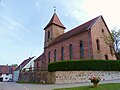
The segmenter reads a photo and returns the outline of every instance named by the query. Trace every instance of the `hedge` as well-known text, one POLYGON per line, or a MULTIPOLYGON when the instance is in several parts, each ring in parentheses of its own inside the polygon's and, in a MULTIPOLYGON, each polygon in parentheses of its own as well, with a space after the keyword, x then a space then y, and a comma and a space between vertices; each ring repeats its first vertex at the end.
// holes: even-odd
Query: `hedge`
POLYGON ((120 60, 76 60, 78 61, 74 60, 76 61, 72 60, 68 60, 70 61, 67 60, 66 61, 54 62, 49 64, 48 66, 48 70, 49 72, 60 71, 76 71, 81 70, 85 71, 89 70, 98 71, 120 71, 120 60))

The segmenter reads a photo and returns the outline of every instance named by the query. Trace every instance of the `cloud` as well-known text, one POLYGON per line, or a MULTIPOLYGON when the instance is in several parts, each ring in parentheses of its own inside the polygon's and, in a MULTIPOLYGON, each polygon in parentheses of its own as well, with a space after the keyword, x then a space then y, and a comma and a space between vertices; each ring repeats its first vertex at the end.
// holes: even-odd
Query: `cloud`
POLYGON ((9 35, 13 37, 19 41, 24 42, 22 43, 26 42, 22 39, 24 38, 19 35, 24 34, 26 33, 30 30, 28 29, 23 25, 22 24, 21 22, 23 21, 19 20, 19 18, 14 18, 15 14, 14 16, 13 13, 8 7, 3 4, 1 6, 3 10, 1 11, 0 18, 3 20, 1 21, 0 22, 1 23, 3 24, 1 25, 0 26, 0 35, 4 35, 4 37, 7 35, 9 35), (24 30, 24 33, 23 32, 24 30))
POLYGON ((120 12, 118 11, 120 7, 120 1, 118 0, 74 0, 68 1, 70 0, 65 0, 65 1, 60 3, 63 5, 66 15, 67 16, 71 17, 77 20, 78 20, 79 23, 80 21, 83 22, 83 21, 86 22, 84 21, 89 20, 96 17, 100 15, 104 15, 103 16, 109 28, 111 29, 116 26, 117 27, 119 27, 120 29, 120 22, 119 18, 120 16, 120 12))
POLYGON ((25 30, 28 30, 24 27, 18 22, 14 20, 9 16, 7 16, 3 15, 5 16, 0 16, 4 21, 5 26, 1 26, 0 31, 0 33, 4 33, 4 35, 9 35, 15 38, 20 41, 24 42, 21 37, 20 37, 18 33, 21 32, 18 30, 21 28, 25 30), (18 27, 19 29, 17 29, 18 27))
POLYGON ((84 11, 85 10, 86 11, 88 15, 92 16, 103 15, 104 16, 106 21, 110 28, 111 27, 112 28, 116 26, 120 27, 120 20, 118 19, 120 16, 120 12, 118 10, 120 7, 120 1, 118 0, 85 0, 85 2, 84 2, 82 7, 84 11))

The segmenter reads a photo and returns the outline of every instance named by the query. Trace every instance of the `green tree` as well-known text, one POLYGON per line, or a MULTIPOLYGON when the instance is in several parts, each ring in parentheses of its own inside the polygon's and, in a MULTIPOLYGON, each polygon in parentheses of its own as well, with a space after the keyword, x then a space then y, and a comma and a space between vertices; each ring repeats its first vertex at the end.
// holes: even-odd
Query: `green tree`
POLYGON ((19 65, 15 64, 12 64, 12 66, 17 67, 19 65))

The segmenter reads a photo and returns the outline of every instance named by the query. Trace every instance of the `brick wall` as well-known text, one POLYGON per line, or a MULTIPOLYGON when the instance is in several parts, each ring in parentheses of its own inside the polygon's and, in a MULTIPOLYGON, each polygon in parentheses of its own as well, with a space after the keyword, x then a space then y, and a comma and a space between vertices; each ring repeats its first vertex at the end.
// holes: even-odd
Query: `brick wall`
MULTIPOLYGON (((106 36, 110 36, 110 33, 103 20, 101 19, 103 18, 100 18, 91 29, 91 35, 92 41, 93 55, 94 59, 101 59, 105 60, 105 55, 108 55, 108 59, 112 60, 116 60, 115 54, 112 55, 110 51, 110 46, 106 44, 104 38, 103 40, 104 34, 106 36), (100 50, 97 50, 96 40, 98 39, 100 43, 100 50)), ((113 52, 114 54, 114 51, 113 52)))
POLYGON ((75 36, 63 41, 56 44, 50 47, 46 48, 45 52, 46 58, 47 63, 46 61, 47 64, 48 62, 48 53, 50 50, 50 58, 51 62, 54 62, 54 50, 56 49, 57 54, 56 57, 56 61, 62 60, 61 59, 61 48, 64 47, 64 60, 70 60, 70 58, 69 45, 72 44, 72 46, 73 50, 72 48, 73 54, 73 60, 80 60, 80 40, 83 40, 84 46, 84 56, 86 60, 88 57, 88 32, 84 32, 80 34, 75 36))

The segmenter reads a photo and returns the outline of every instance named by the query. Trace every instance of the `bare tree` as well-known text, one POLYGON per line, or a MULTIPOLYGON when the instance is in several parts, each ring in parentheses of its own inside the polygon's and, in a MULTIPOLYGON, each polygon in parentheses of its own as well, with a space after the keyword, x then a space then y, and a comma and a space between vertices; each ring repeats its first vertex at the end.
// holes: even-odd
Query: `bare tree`
POLYGON ((103 38, 104 42, 113 50, 116 52, 114 53, 120 52, 120 28, 118 31, 115 29, 111 30, 111 31, 110 35, 104 34, 102 38, 103 38))
POLYGON ((114 29, 114 30, 111 31, 111 35, 114 41, 114 46, 116 54, 118 52, 120 52, 120 28, 118 31, 114 29))

